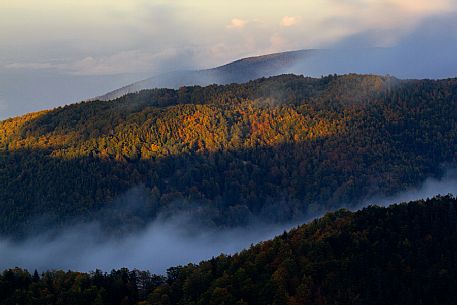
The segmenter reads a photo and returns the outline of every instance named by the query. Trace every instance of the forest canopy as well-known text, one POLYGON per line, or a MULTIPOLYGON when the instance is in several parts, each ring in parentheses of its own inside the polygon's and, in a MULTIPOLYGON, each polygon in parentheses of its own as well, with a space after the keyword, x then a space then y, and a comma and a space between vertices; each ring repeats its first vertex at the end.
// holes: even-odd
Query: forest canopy
POLYGON ((20 235, 35 226, 44 213, 47 226, 62 226, 75 219, 92 220, 100 215, 97 211, 110 206, 122 194, 135 186, 145 190, 141 208, 135 215, 113 216, 114 222, 106 227, 119 227, 126 223, 143 226, 165 209, 171 214, 183 207, 198 206, 204 210, 206 221, 217 226, 230 226, 243 224, 253 217, 261 217, 271 222, 298 219, 311 212, 347 205, 355 205, 375 195, 389 195, 416 185, 428 177, 439 177, 443 172, 443 165, 455 165, 457 137, 457 79, 437 80, 400 80, 390 77, 351 74, 318 78, 288 75, 260 79, 243 84, 184 87, 177 90, 165 89, 146 90, 111 101, 89 101, 0 121, 0 233, 7 235, 20 235))

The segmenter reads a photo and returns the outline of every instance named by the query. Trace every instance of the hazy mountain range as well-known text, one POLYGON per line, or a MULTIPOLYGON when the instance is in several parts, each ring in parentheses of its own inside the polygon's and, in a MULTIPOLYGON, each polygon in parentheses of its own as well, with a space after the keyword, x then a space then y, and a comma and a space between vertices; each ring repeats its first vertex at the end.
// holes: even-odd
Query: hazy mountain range
POLYGON ((111 100, 122 96, 129 93, 134 93, 144 89, 163 88, 178 88, 182 86, 197 85, 203 86, 211 84, 218 84, 241 83, 263 77, 272 76, 287 72, 289 68, 320 51, 316 50, 299 50, 245 58, 217 67, 209 69, 198 70, 178 71, 162 74, 137 82, 107 93, 93 99, 106 100, 111 100))
POLYGON ((419 46, 412 54, 409 46, 403 48, 401 44, 393 48, 318 49, 298 50, 244 58, 215 68, 199 70, 176 71, 158 75, 123 87, 94 98, 101 100, 111 100, 129 93, 134 93, 144 89, 163 88, 171 88, 176 89, 182 86, 219 84, 242 83, 259 78, 291 73, 314 77, 318 77, 330 74, 343 74, 352 73, 390 75, 401 78, 444 78, 453 76, 457 68, 457 61, 451 54, 451 50, 447 48, 441 52, 436 52, 419 46))

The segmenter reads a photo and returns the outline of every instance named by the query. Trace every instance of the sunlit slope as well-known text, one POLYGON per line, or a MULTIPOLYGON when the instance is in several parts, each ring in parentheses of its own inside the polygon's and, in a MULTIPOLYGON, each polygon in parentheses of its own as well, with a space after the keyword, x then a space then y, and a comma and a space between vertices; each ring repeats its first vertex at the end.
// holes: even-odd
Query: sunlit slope
POLYGON ((115 219, 117 227, 125 223, 142 225, 163 210, 200 207, 206 221, 219 225, 244 224, 254 215, 272 221, 290 220, 324 208, 357 203, 376 194, 391 194, 417 184, 427 177, 441 175, 443 167, 455 163, 457 138, 457 79, 435 81, 423 80, 400 81, 394 78, 364 75, 331 76, 317 79, 285 75, 237 85, 198 87, 184 87, 178 90, 164 89, 144 91, 109 102, 97 101, 82 103, 0 122, 0 185, 1 233, 15 234, 35 225, 43 214, 50 225, 67 223, 68 219, 99 217, 93 212, 103 207, 109 207, 112 200, 132 187, 141 186, 144 194, 140 211, 134 215, 123 215, 115 219))

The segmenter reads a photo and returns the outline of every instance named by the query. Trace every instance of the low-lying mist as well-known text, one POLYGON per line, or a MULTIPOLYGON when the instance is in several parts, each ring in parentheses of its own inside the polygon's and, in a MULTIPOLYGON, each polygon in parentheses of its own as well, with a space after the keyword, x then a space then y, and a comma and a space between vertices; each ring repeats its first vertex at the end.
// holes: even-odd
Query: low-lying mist
MULTIPOLYGON (((305 217, 299 222, 276 224, 252 220, 248 225, 225 229, 204 225, 198 214, 183 211, 170 217, 159 216, 143 229, 120 235, 107 234, 102 222, 96 223, 74 225, 58 232, 43 233, 18 241, 6 239, 0 240, 0 269, 15 267, 44 271, 50 269, 88 271, 99 269, 106 271, 123 267, 134 268, 163 274, 167 268, 192 262, 196 263, 222 253, 231 254, 248 247, 252 244, 269 239, 299 224, 307 222, 316 217, 321 216, 323 212, 305 217)), ((408 190, 394 196, 371 198, 355 208, 348 206, 354 211, 370 204, 388 205, 388 204, 428 198, 438 195, 457 194, 457 171, 450 170, 440 179, 426 179, 419 188, 408 190)))
POLYGON ((100 224, 96 223, 73 226, 58 233, 54 232, 33 237, 20 241, 4 240, 0 242, 0 269, 8 268, 17 266, 31 270, 36 269, 41 270, 56 269, 84 271, 99 269, 107 271, 124 267, 149 270, 155 273, 162 273, 169 267, 192 262, 196 263, 200 261, 222 253, 229 254, 234 253, 255 243, 269 239, 287 229, 291 228, 293 224, 271 225, 263 223, 252 223, 246 226, 226 229, 211 228, 204 226, 198 227, 195 220, 184 213, 171 218, 158 218, 141 231, 116 237, 108 234, 104 231, 100 224))
POLYGON ((439 179, 435 178, 428 178, 417 187, 406 190, 392 196, 380 196, 364 201, 364 203, 355 209, 359 209, 371 204, 385 206, 396 203, 407 202, 422 199, 432 198, 438 195, 449 195, 447 194, 457 195, 457 169, 451 168, 445 171, 443 176, 439 179))

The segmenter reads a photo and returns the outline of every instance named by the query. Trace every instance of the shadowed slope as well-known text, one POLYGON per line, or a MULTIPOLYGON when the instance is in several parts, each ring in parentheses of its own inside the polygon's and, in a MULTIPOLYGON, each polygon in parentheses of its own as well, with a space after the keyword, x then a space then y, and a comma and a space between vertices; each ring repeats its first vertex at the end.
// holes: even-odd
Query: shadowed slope
POLYGON ((288 75, 267 79, 262 79, 242 85, 191 87, 174 90, 161 89, 132 94, 112 102, 95 101, 73 105, 40 114, 30 120, 19 118, 2 122, 3 126, 10 126, 16 120, 25 121, 8 131, 0 143, 0 180, 3 186, 0 190, 3 233, 13 234, 22 232, 43 213, 51 215, 61 225, 73 217, 94 218, 99 207, 106 206, 122 193, 135 186, 143 185, 147 199, 140 220, 126 216, 123 221, 144 224, 159 211, 175 203, 208 207, 207 221, 220 225, 243 224, 245 218, 263 216, 269 221, 278 221, 301 216, 305 213, 346 204, 356 204, 365 198, 377 194, 388 195, 418 184, 426 178, 442 174, 441 164, 455 162, 457 85, 455 80, 431 81, 400 81, 389 78, 353 75, 315 79, 288 75))
POLYGON ((192 264, 169 268, 166 276, 158 276, 136 270, 130 271, 124 268, 106 273, 98 270, 91 273, 52 271, 32 274, 18 268, 4 271, 0 278, 0 303, 5 304, 119 304, 163 305, 224 304, 228 305, 309 304, 328 305, 332 304, 375 305, 395 304, 402 305, 428 304, 435 305, 453 305, 457 297, 455 288, 457 284, 457 213, 457 203, 454 197, 439 197, 424 201, 419 201, 382 208, 373 206, 354 213, 343 210, 332 213, 268 241, 263 242, 232 256, 222 255, 196 265, 192 264))

